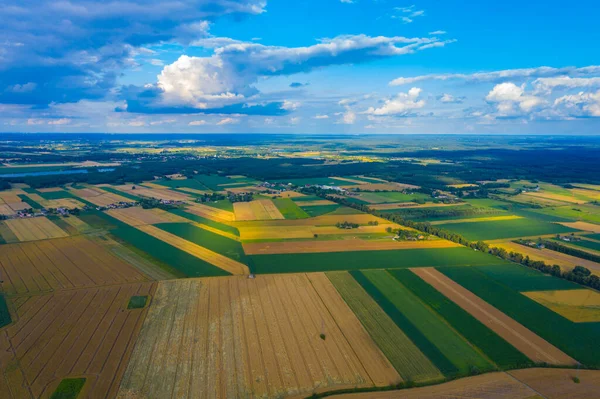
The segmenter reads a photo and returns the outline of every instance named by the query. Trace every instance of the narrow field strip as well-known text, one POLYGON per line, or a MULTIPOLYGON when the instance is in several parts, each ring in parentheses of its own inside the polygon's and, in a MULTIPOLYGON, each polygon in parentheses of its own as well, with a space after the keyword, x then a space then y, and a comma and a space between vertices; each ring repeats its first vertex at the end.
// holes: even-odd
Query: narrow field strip
POLYGON ((508 368, 527 367, 533 363, 528 358, 481 322, 415 274, 412 269, 388 270, 391 275, 409 289, 424 303, 437 313, 459 333, 502 369, 508 368))
POLYGON ((413 269, 414 273, 433 286, 446 296, 487 326, 535 362, 559 365, 573 365, 578 364, 575 360, 542 338, 481 299, 446 276, 433 268, 423 268, 421 269, 413 269))
POLYGON ((231 222, 235 220, 235 213, 208 206, 196 203, 190 205, 184 210, 187 212, 204 217, 217 222, 226 223, 231 222))
POLYGON ((323 241, 295 241, 244 243, 244 249, 247 255, 272 254, 313 253, 352 251, 406 249, 427 248, 445 248, 460 247, 460 245, 446 240, 416 241, 395 241, 390 238, 386 240, 365 240, 355 239, 323 241))
POLYGON ((485 222, 496 221, 509 220, 522 219, 522 216, 512 215, 507 215, 503 216, 498 216, 482 217, 462 219, 454 219, 450 220, 434 221, 430 222, 430 224, 435 225, 444 224, 446 225, 458 223, 470 223, 485 222))
POLYGON ((143 226, 137 226, 136 228, 170 245, 222 269, 232 274, 249 274, 249 270, 247 266, 241 263, 231 259, 172 234, 151 225, 145 225, 143 226))
POLYGON ((488 371, 494 368, 492 364, 486 359, 461 336, 435 313, 424 305, 414 294, 386 271, 380 270, 372 270, 363 272, 350 273, 355 276, 359 273, 363 276, 362 280, 356 277, 363 286, 372 296, 390 316, 395 313, 393 307, 404 317, 393 318, 399 325, 439 369, 447 376, 468 375, 475 369, 482 371, 488 371), (388 303, 377 301, 377 296, 384 298, 388 303), (367 283, 366 279, 371 283, 371 288, 367 283))
POLYGON ((442 379, 443 375, 431 362, 363 289, 355 279, 348 272, 340 272, 326 274, 339 293, 359 319, 369 334, 398 372, 404 381, 430 381, 442 379))

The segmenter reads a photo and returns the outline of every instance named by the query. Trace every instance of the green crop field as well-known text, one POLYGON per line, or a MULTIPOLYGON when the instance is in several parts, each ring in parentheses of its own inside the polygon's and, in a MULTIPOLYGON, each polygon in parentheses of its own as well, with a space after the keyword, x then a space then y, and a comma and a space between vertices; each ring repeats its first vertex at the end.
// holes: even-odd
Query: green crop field
POLYGON ((309 217, 314 217, 330 213, 335 211, 340 208, 340 204, 331 204, 329 205, 319 205, 302 207, 302 208, 306 213, 309 217))
POLYGON ((501 369, 517 368, 531 365, 531 361, 524 355, 510 344, 478 320, 409 270, 390 270, 389 273, 406 287, 431 309, 438 313, 442 318, 473 345, 478 348, 501 369))
POLYGON ((370 269, 399 268, 434 266, 477 266, 493 264, 506 264, 508 263, 486 254, 462 247, 453 248, 417 249, 366 251, 358 251, 318 253, 251 255, 256 273, 282 273, 370 269))
POLYGON ((168 265, 188 277, 204 277, 230 275, 229 273, 213 265, 168 244, 163 241, 143 232, 120 221, 104 213, 97 213, 118 228, 111 230, 113 235, 142 251, 161 262, 168 265))
POLYGON ((600 234, 593 234, 589 235, 587 235, 584 237, 591 239, 600 241, 600 234))
POLYGON ((474 268, 465 268, 450 267, 437 269, 441 272, 515 320, 531 330, 586 366, 600 367, 600 345, 590 345, 591 342, 595 342, 600 334, 600 323, 575 323, 563 317, 542 305, 534 301, 478 270, 474 268))
POLYGON ((286 184, 291 183, 296 186, 315 185, 341 186, 356 185, 350 182, 333 178, 327 177, 316 177, 314 178, 285 179, 274 180, 269 182, 275 183, 286 184))
POLYGON ((85 384, 87 378, 70 378, 66 379, 63 379, 50 397, 50 399, 76 399, 79 395, 85 384))
POLYGON ((273 202, 278 209, 285 218, 286 219, 299 219, 308 218, 309 216, 303 209, 298 206, 295 202, 288 198, 280 198, 278 199, 274 199, 273 202))
POLYGON ((145 307, 147 302, 148 296, 132 296, 129 301, 128 304, 127 309, 138 309, 143 308, 145 307))
POLYGON ((41 209, 44 207, 43 206, 26 195, 22 194, 19 194, 18 196, 22 201, 26 203, 34 209, 41 209))
POLYGON ((229 178, 225 176, 215 175, 195 175, 194 178, 204 186, 214 191, 223 191, 228 188, 242 186, 253 185, 259 182, 255 180, 250 178, 242 177, 244 178, 229 178))
POLYGON ((169 212, 201 224, 203 224, 234 235, 239 236, 240 234, 238 229, 232 226, 223 223, 217 222, 212 220, 186 211, 181 209, 170 209, 169 212))
POLYGON ((409 202, 415 200, 431 200, 431 196, 421 193, 414 193, 410 194, 399 192, 361 192, 359 199, 361 199, 371 203, 384 203, 405 202, 409 202))
POLYGON ((570 244, 583 248, 584 248, 596 251, 600 251, 600 242, 591 241, 587 240, 583 240, 570 242, 570 244))
MULTIPOLYGON (((156 180, 155 183, 163 186, 175 189, 178 188, 189 188, 198 190, 207 191, 208 187, 202 184, 196 179, 192 178, 187 179, 167 180, 156 180)), ((186 193, 189 194, 191 193, 186 193)))
POLYGON ((545 274, 539 271, 517 264, 508 264, 497 266, 480 266, 476 267, 477 270, 505 285, 517 291, 533 291, 554 290, 577 289, 582 288, 579 285, 569 281, 545 274))
POLYGON ((584 204, 582 205, 574 204, 560 207, 549 207, 533 210, 538 213, 571 221, 576 220, 600 224, 600 207, 593 205, 584 204))
POLYGON ((49 215, 47 218, 50 220, 60 228, 70 235, 74 235, 79 233, 80 232, 76 228, 65 221, 61 217, 54 215, 49 215))
POLYGON ((456 223, 443 224, 437 225, 437 227, 459 234, 469 240, 475 241, 480 240, 492 240, 497 239, 523 237, 539 235, 563 233, 573 232, 578 230, 557 224, 523 218, 521 219, 456 223))
POLYGON ((229 199, 223 199, 225 200, 212 201, 204 202, 201 204, 208 206, 223 210, 230 211, 228 212, 233 212, 234 208, 233 207, 233 203, 228 200, 229 199))
POLYGON ((295 202, 300 202, 300 204, 298 205, 302 206, 301 202, 306 202, 313 201, 322 200, 322 198, 314 195, 307 195, 303 196, 295 197, 290 198, 295 202))
POLYGON ((349 273, 355 278, 380 306, 437 367, 447 376, 468 375, 473 368, 480 370, 489 370, 493 368, 492 364, 479 353, 460 335, 441 319, 439 315, 430 309, 409 290, 385 270, 370 270, 365 272, 355 271, 349 273))
POLYGON ((367 331, 404 380, 413 381, 425 381, 442 379, 443 377, 439 370, 433 364, 416 346, 364 290, 350 274, 343 272, 341 273, 326 273, 329 279, 361 322, 367 331))
POLYGON ((12 322, 12 320, 7 304, 5 296, 2 294, 0 294, 0 328, 4 327, 12 322))
POLYGON ((184 239, 235 260, 247 264, 247 259, 240 242, 231 239, 193 225, 186 223, 161 223, 155 225, 163 230, 176 235, 184 239))

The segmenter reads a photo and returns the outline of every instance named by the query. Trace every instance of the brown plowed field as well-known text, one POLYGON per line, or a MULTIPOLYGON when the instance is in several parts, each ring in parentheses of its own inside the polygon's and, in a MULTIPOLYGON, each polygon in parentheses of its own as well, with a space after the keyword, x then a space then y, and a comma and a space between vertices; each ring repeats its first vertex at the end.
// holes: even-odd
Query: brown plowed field
POLYGON ((316 241, 293 241, 271 242, 245 243, 243 245, 245 253, 249 255, 264 254, 307 253, 339 252, 350 251, 381 250, 403 249, 426 248, 443 248, 458 247, 461 245, 445 240, 411 241, 395 241, 391 239, 383 240, 371 240, 350 239, 346 240, 316 241))
POLYGON ((499 335, 536 363, 545 363, 557 365, 577 365, 575 360, 548 342, 469 291, 460 285, 433 268, 410 269, 420 277, 462 308, 499 335))
POLYGON ((52 238, 68 237, 67 233, 51 221, 45 217, 36 217, 34 218, 23 218, 6 220, 5 223, 21 242, 47 239, 52 238))
POLYGON ((240 274, 249 275, 249 270, 246 265, 189 241, 151 225, 145 225, 143 226, 137 226, 138 229, 159 239, 198 258, 210 263, 230 273, 240 275, 240 274))
POLYGON ((0 382, 3 398, 49 397, 63 378, 87 377, 82 397, 113 398, 116 394, 136 338, 148 308, 127 310, 128 300, 134 295, 152 295, 155 283, 143 283, 64 291, 50 295, 32 296, 18 302, 16 311, 18 320, 0 331, 0 364, 4 376, 0 382))
POLYGON ((548 399, 590 399, 600 397, 600 371, 596 370, 551 369, 544 368, 540 369, 526 369, 509 371, 508 373, 521 382, 534 389, 548 399), (580 383, 574 383, 573 378, 578 376, 580 383))
POLYGON ((460 379, 446 383, 433 386, 385 392, 376 392, 349 394, 334 396, 334 398, 338 399, 457 399, 461 398, 468 399, 531 399, 538 398, 535 391, 523 384, 517 381, 507 374, 498 372, 460 379))
POLYGON ((120 283, 147 281, 147 277, 128 264, 113 255, 97 243, 82 236, 25 243, 2 245, 0 252, 0 266, 3 291, 10 295, 25 295, 62 289, 87 287, 120 283))
POLYGON ((380 382, 387 383, 398 380, 398 376, 370 339, 352 312, 339 298, 333 304, 323 304, 319 290, 334 290, 324 295, 337 294, 333 288, 317 283, 317 290, 305 275, 287 275, 283 276, 260 276, 255 279, 239 277, 177 280, 159 283, 155 297, 137 342, 119 392, 121 398, 257 398, 293 396, 334 388, 373 385, 372 375, 380 382), (333 319, 329 310, 334 308, 338 312, 333 319), (318 336, 322 331, 327 335, 324 341, 318 336), (342 330, 337 323, 343 321, 342 330), (372 368, 370 373, 365 368, 372 368))

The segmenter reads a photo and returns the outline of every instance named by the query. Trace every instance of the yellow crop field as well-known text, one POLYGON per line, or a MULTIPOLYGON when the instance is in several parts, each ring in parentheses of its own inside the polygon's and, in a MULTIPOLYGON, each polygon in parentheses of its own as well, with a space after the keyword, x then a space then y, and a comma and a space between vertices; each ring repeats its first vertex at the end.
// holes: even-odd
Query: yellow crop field
POLYGON ((600 264, 595 262, 559 252, 546 249, 539 249, 519 244, 509 241, 489 243, 492 246, 503 248, 510 252, 511 251, 523 254, 525 256, 529 256, 531 260, 539 261, 543 261, 548 264, 553 265, 555 264, 560 266, 565 270, 569 270, 578 265, 583 266, 589 269, 596 275, 600 275, 600 264))
POLYGON ((92 186, 81 189, 75 189, 71 188, 70 191, 75 195, 79 197, 83 198, 97 206, 106 206, 117 203, 122 202, 132 202, 132 200, 122 196, 109 192, 103 190, 92 186))
POLYGON ((433 225, 442 224, 466 223, 486 222, 491 221, 511 220, 518 219, 522 219, 522 216, 510 215, 504 216, 494 216, 477 218, 457 219, 452 220, 434 221, 429 223, 433 225))
POLYGON ((543 192, 524 192, 523 195, 555 201, 559 201, 577 204, 582 204, 587 201, 578 199, 573 196, 551 193, 541 191, 543 192))
POLYGON ((445 248, 458 247, 461 245, 445 240, 407 241, 395 241, 391 239, 383 240, 373 240, 348 239, 344 240, 322 241, 292 241, 270 242, 243 243, 245 253, 250 255, 261 254, 305 253, 313 253, 336 252, 382 250, 405 249, 428 248, 445 248))
POLYGON ((353 185, 359 185, 366 184, 365 181, 354 179, 342 177, 333 176, 335 177, 328 177, 331 179, 335 179, 347 182, 352 184, 353 185))
POLYGON ((186 209, 186 211, 212 220, 227 223, 235 220, 235 216, 233 212, 228 211, 204 205, 197 203, 189 204, 189 205, 186 209))
POLYGON ((161 240, 196 257, 214 265, 215 266, 227 271, 232 274, 239 274, 247 275, 249 274, 249 270, 247 266, 241 263, 186 240, 176 235, 167 232, 151 225, 139 225, 136 228, 161 240))
POLYGON ((2 245, 0 252, 0 269, 3 281, 2 286, 3 292, 9 295, 25 295, 62 289, 79 288, 130 282, 142 282, 150 279, 130 265, 115 256, 98 243, 81 235, 74 237, 2 245))
POLYGON ((83 208, 84 204, 72 198, 62 198, 64 199, 46 200, 39 203, 46 208, 83 208))
POLYGON ((280 226, 267 226, 263 227, 259 226, 243 227, 239 227, 241 240, 276 239, 291 239, 314 238, 314 234, 321 235, 349 235, 384 233, 388 227, 396 228, 399 226, 392 224, 380 224, 376 226, 363 226, 353 229, 341 229, 334 226, 310 226, 302 225, 280 226))
POLYGON ((600 322, 600 293, 589 289, 578 289, 576 290, 535 291, 522 293, 530 298, 564 317, 574 322, 600 322))
POLYGON ((0 203, 0 215, 6 215, 4 216, 12 215, 16 213, 10 206, 6 204, 0 203))
POLYGON ((374 204, 369 204, 369 208, 377 210, 384 210, 406 208, 421 208, 454 207, 468 204, 464 203, 460 203, 456 204, 452 203, 447 204, 443 203, 430 203, 418 204, 411 202, 403 202, 399 203, 374 204))
POLYGON ((36 217, 34 218, 23 218, 6 220, 5 223, 21 242, 39 240, 53 238, 68 237, 67 233, 55 224, 45 217, 36 217))
MULTIPOLYGON (((139 185, 121 185, 114 188, 126 192, 130 192, 135 195, 143 197, 155 198, 161 200, 168 200, 187 201, 192 199, 190 196, 183 193, 171 190, 166 187, 158 185, 154 185, 150 188, 139 185)), ((148 185, 146 182, 144 185, 148 185)))
POLYGON ((175 222, 189 222, 189 220, 179 216, 163 210, 155 208, 153 209, 144 209, 140 207, 129 207, 131 208, 112 209, 105 212, 121 221, 133 226, 137 226, 151 224, 175 222))
POLYGON ((269 220, 278 219, 284 219, 284 217, 272 201, 263 199, 264 200, 257 200, 249 202, 238 202, 234 203, 234 211, 236 220, 241 221, 269 220))
POLYGON ((65 221, 65 222, 74 227, 80 232, 84 233, 89 231, 93 229, 93 228, 82 220, 75 216, 70 216, 62 219, 65 221))
POLYGON ((52 192, 59 192, 64 191, 62 188, 58 187, 51 187, 47 188, 39 188, 38 191, 41 192, 45 193, 52 192))
POLYGON ((279 226, 284 226, 288 227, 293 226, 334 226, 338 223, 348 222, 363 225, 367 225, 371 222, 376 222, 380 224, 391 224, 388 220, 367 214, 363 213, 359 214, 342 215, 330 214, 323 215, 311 218, 299 219, 293 219, 253 221, 241 221, 234 223, 237 228, 258 227, 265 228, 279 226))
POLYGON ((322 300, 321 294, 335 294, 330 287, 318 283, 314 286, 306 275, 260 276, 255 279, 240 277, 193 279, 160 282, 124 376, 118 396, 122 398, 146 397, 175 398, 260 398, 308 395, 316 391, 345 387, 387 385, 400 379, 366 334, 350 309, 341 301, 333 296, 332 308, 322 300), (332 317, 330 309, 336 309, 336 318, 332 317), (320 339, 319 334, 325 334, 326 339, 320 339))

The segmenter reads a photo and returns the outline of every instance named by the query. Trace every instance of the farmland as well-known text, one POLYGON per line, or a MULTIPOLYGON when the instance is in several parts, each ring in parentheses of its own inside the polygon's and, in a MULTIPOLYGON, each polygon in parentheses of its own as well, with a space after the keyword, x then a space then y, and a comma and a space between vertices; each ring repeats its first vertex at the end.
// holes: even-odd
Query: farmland
POLYGON ((252 280, 241 277, 210 279, 197 279, 159 283, 155 296, 155 305, 150 309, 123 380, 119 396, 124 397, 152 395, 158 397, 271 397, 304 394, 333 387, 385 385, 399 380, 398 375, 368 338, 358 320, 341 300, 322 302, 320 290, 331 299, 335 294, 325 282, 313 285, 306 275, 288 275, 252 280), (318 337, 322 332, 328 336, 325 340, 318 337))
POLYGON ((473 266, 491 264, 502 264, 503 262, 465 248, 457 247, 458 248, 415 249, 344 252, 314 253, 255 255, 251 256, 256 273, 286 273, 320 271, 351 270, 391 268, 404 268, 434 266, 473 266))
POLYGON ((440 268, 439 271, 519 323, 523 325, 550 343, 584 364, 597 365, 600 358, 596 347, 587 345, 588 340, 597 335, 600 330, 600 323, 575 323, 559 315, 551 310, 514 290, 500 283, 494 279, 474 269, 449 267, 450 268, 440 268), (575 341, 572 337, 578 337, 575 341))
POLYGON ((327 275, 337 290, 360 320, 373 339, 378 345, 404 380, 423 381, 441 379, 442 375, 432 362, 426 357, 394 322, 364 290, 354 278, 348 272, 340 272, 336 273, 328 273, 327 275))
POLYGON ((452 138, 383 135, 376 138, 327 135, 320 137, 230 135, 127 138, 115 134, 103 139, 58 138, 37 142, 28 135, 23 153, 7 142, 0 142, 0 156, 12 165, 0 169, 69 172, 89 156, 97 164, 112 164, 112 170, 81 173, 0 178, 0 360, 2 397, 207 398, 302 398, 334 394, 343 397, 475 397, 479 398, 594 397, 599 379, 583 369, 600 367, 597 339, 600 334, 600 297, 596 288, 600 265, 584 255, 600 252, 600 182, 587 147, 600 149, 600 143, 560 138, 523 149, 525 141, 500 137, 452 138), (568 254, 549 249, 552 242, 583 251, 568 254), (581 382, 573 383, 574 372, 581 373, 581 382))
POLYGON ((578 231, 558 224, 539 221, 523 218, 519 219, 492 221, 472 222, 468 222, 445 224, 438 225, 438 227, 460 234, 470 240, 493 240, 506 238, 534 236, 573 232, 578 231))

